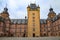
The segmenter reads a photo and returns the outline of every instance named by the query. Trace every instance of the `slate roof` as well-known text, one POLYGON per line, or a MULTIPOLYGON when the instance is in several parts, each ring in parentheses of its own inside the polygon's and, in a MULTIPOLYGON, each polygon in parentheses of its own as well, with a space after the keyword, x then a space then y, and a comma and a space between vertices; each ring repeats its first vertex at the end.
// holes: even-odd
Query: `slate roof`
MULTIPOLYGON (((17 23, 20 24, 20 23, 24 24, 28 22, 28 19, 11 19, 12 24, 13 23, 17 23)), ((57 15, 52 19, 51 19, 53 22, 60 18, 60 13, 57 15)), ((47 23, 46 22, 46 19, 40 19, 40 23, 43 24, 47 23)))
MULTIPOLYGON (((20 23, 24 24, 27 23, 27 19, 11 19, 12 24, 13 23, 17 23, 20 24, 20 23)), ((40 19, 40 22, 41 24, 46 23, 46 19, 40 19)))
MULTIPOLYGON (((28 22, 28 19, 11 19, 12 24, 13 23, 17 23, 20 24, 20 23, 24 24, 28 22)), ((54 19, 48 19, 54 22, 55 21, 60 18, 60 13, 53 18, 54 19)), ((46 19, 40 19, 40 23, 43 24, 47 23, 46 22, 46 19)))
POLYGON ((12 24, 13 23, 17 23, 20 24, 20 23, 24 24, 27 23, 27 18, 26 20, 24 19, 11 19, 12 24))
POLYGON ((52 20, 53 21, 55 21, 60 18, 60 12, 59 14, 55 16, 52 20))
POLYGON ((36 4, 30 4, 30 8, 32 9, 36 9, 37 8, 36 4))

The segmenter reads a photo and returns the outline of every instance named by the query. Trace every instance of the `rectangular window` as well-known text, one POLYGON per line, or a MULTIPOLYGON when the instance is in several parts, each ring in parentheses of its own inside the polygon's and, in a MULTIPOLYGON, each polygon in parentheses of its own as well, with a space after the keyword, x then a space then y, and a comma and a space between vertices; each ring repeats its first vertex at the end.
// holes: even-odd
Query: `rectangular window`
POLYGON ((32 14, 35 15, 35 13, 32 14))
POLYGON ((35 28, 33 26, 33 31, 35 31, 35 28))
POLYGON ((35 17, 32 18, 35 19, 35 17))
POLYGON ((35 20, 32 21, 35 22, 35 20))
POLYGON ((33 26, 35 26, 35 23, 33 23, 33 26))

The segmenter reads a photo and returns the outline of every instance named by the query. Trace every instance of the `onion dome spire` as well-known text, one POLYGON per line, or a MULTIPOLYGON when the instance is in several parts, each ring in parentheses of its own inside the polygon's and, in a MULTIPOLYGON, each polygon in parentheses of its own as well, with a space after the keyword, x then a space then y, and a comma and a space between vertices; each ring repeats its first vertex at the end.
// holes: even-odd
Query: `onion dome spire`
POLYGON ((4 9, 5 12, 9 11, 8 10, 7 5, 7 3, 4 9))

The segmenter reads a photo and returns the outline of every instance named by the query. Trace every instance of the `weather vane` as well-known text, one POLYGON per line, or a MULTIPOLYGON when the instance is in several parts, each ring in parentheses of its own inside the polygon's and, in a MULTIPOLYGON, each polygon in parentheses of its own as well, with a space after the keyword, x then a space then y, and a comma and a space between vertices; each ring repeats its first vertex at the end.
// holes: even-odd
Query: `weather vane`
POLYGON ((31 3, 36 3, 36 0, 32 0, 32 1, 29 2, 31 3))
POLYGON ((5 0, 6 2, 5 8, 6 7, 7 9, 7 0, 5 0))

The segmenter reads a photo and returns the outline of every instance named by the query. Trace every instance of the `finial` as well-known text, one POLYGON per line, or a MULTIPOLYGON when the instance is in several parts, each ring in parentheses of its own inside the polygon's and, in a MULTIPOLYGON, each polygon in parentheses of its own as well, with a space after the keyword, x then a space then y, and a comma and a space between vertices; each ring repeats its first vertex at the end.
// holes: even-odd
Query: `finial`
POLYGON ((51 4, 50 7, 51 8, 52 8, 51 4))
POLYGON ((7 7, 7 2, 6 4, 6 9, 7 7))
POLYGON ((7 8, 7 3, 6 1, 5 8, 7 8))
POLYGON ((28 6, 29 8, 29 5, 28 6))
POLYGON ((26 25, 26 21, 27 17, 25 15, 25 23, 26 25))
POLYGON ((30 3, 34 3, 35 5, 36 1, 37 0, 33 0, 31 1, 30 2, 30 3))
POLYGON ((27 18, 25 15, 25 20, 27 18))
POLYGON ((34 3, 36 3, 36 0, 34 0, 34 3))
POLYGON ((6 12, 8 11, 7 6, 7 2, 6 5, 4 9, 5 13, 6 12))
POLYGON ((38 6, 39 8, 39 5, 38 6))
POLYGON ((50 4, 50 8, 49 11, 53 11, 53 9, 51 5, 50 4))

